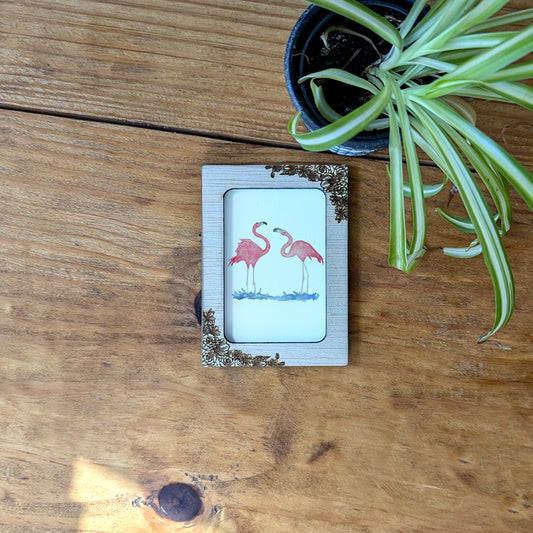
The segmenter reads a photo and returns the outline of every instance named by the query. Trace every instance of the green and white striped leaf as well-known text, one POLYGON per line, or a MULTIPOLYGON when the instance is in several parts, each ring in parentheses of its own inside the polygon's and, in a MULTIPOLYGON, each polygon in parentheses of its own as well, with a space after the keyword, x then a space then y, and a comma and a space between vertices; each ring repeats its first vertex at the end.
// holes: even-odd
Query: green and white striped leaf
POLYGON ((476 1, 464 0, 449 0, 439 16, 437 16, 432 27, 426 29, 415 42, 400 55, 398 62, 400 63, 411 60, 415 57, 439 51, 446 42, 455 37, 466 32, 470 28, 493 14, 506 4, 508 0, 482 0, 475 5, 476 1))
POLYGON ((427 0, 415 0, 415 1, 409 12, 407 16, 400 25, 399 31, 402 38, 405 38, 406 36, 411 30, 416 23, 418 18, 427 4, 427 0))
POLYGON ((390 166, 387 170, 390 183, 390 220, 389 253, 388 264, 403 271, 407 271, 408 267, 406 231, 405 220, 405 211, 403 189, 403 163, 400 131, 396 113, 391 103, 388 110, 390 124, 389 139, 389 154, 390 166))
POLYGON ((438 52, 454 50, 475 49, 491 48, 500 45, 505 41, 517 35, 517 31, 507 31, 505 32, 500 32, 477 34, 460 35, 449 40, 442 44, 438 52))
POLYGON ((466 138, 481 152, 485 155, 518 192, 527 204, 533 211, 533 174, 507 152, 497 143, 466 120, 444 103, 437 100, 428 100, 414 96, 413 101, 424 107, 449 124, 466 138))
POLYGON ((432 117, 417 103, 425 99, 417 99, 413 104, 420 121, 425 126, 425 133, 430 135, 432 141, 442 155, 445 166, 444 171, 450 176, 458 189, 468 214, 474 226, 476 235, 481 246, 485 262, 493 283, 495 295, 495 318, 493 328, 485 335, 479 338, 479 342, 485 340, 506 324, 510 318, 514 307, 514 282, 512 273, 500 234, 486 201, 476 181, 465 164, 459 152, 442 131, 432 117))
POLYGON ((373 94, 377 94, 380 90, 367 80, 341 69, 331 68, 309 74, 300 78, 298 81, 299 84, 309 80, 323 79, 327 79, 336 81, 365 90, 373 94))
MULTIPOLYGON (((457 229, 463 232, 468 233, 475 233, 475 226, 469 218, 460 217, 449 213, 440 208, 436 208, 436 212, 445 220, 451 224, 457 229)), ((494 218, 495 222, 499 219, 498 215, 495 215, 494 218)))
POLYGON ((480 83, 480 86, 490 92, 503 98, 505 101, 519 105, 533 112, 533 87, 521 83, 511 82, 498 82, 496 83, 480 83))
POLYGON ((533 77, 533 61, 523 61, 525 62, 516 63, 500 70, 485 78, 485 82, 489 83, 496 82, 509 82, 525 80, 533 77))
POLYGON ((468 32, 482 32, 504 26, 533 21, 533 9, 525 9, 502 15, 489 18, 475 25, 468 30, 468 32))
POLYGON ((329 10, 361 24, 369 29, 397 48, 401 49, 403 45, 403 40, 398 31, 389 21, 382 17, 366 6, 354 0, 313 0, 314 4, 329 10))
POLYGON ((441 124, 451 138, 465 155, 473 166, 483 182, 494 201, 498 213, 497 217, 501 218, 503 232, 505 233, 510 229, 512 222, 512 205, 510 200, 508 183, 486 158, 477 148, 469 143, 457 132, 452 128, 445 124, 441 124))
POLYGON ((341 144, 345 142, 362 131, 382 113, 390 100, 390 87, 385 86, 377 95, 363 105, 332 123, 314 131, 307 133, 297 134, 297 125, 302 112, 297 113, 289 122, 288 129, 291 134, 304 149, 311 151, 322 151, 341 144))
POLYGON ((317 85, 314 80, 311 80, 310 86, 313 96, 315 105, 317 109, 324 119, 330 122, 333 122, 341 118, 341 115, 334 110, 326 101, 322 87, 317 85))
MULTIPOLYGON (((423 193, 423 198, 429 198, 434 196, 441 192, 445 185, 446 181, 441 182, 443 183, 436 184, 432 184, 428 185, 424 184, 422 187, 423 193)), ((411 186, 409 182, 404 182, 403 193, 406 198, 412 198, 411 186)))
POLYGON ((513 37, 505 41, 496 47, 488 49, 478 54, 471 59, 465 62, 444 76, 439 80, 428 85, 428 89, 425 93, 426 97, 433 98, 447 93, 446 84, 450 82, 454 82, 458 80, 483 80, 513 62, 518 60, 533 51, 533 25, 519 32, 513 37))
POLYGON ((436 211, 441 217, 452 225, 457 229, 466 233, 475 233, 475 227, 471 220, 467 218, 461 217, 448 213, 440 208, 436 208, 436 211))
POLYGON ((420 47, 424 46, 433 38, 452 26, 461 16, 477 2, 477 0, 438 0, 421 22, 415 26, 411 32, 405 37, 405 44, 420 47))
POLYGON ((408 272, 412 271, 416 265, 419 258, 425 253, 426 225, 426 219, 423 186, 419 162, 412 134, 412 129, 407 111, 406 104, 403 92, 394 82, 390 75, 388 79, 391 85, 392 95, 396 103, 398 116, 409 179, 410 190, 412 202, 413 235, 411 244, 409 248, 408 267, 408 272))
POLYGON ((460 248, 446 247, 442 250, 444 254, 451 257, 460 258, 472 258, 482 254, 482 248, 480 244, 478 244, 476 240, 467 247, 460 248))
POLYGON ((443 100, 462 116, 464 118, 474 125, 476 124, 477 116, 475 109, 464 98, 452 95, 443 97, 443 100))

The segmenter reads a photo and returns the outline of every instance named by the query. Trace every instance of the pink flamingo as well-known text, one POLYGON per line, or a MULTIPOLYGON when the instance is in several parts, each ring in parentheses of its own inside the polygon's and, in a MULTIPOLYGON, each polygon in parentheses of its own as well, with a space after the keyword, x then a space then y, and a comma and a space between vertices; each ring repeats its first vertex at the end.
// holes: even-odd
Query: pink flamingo
POLYGON ((228 265, 233 265, 239 262, 244 261, 247 267, 246 290, 248 292, 249 267, 252 266, 253 278, 254 293, 256 292, 255 275, 255 267, 258 260, 263 256, 268 253, 271 247, 270 243, 267 238, 257 232, 257 229, 262 225, 267 225, 267 222, 256 222, 253 226, 252 231, 253 235, 265 241, 266 245, 264 249, 250 239, 241 239, 235 251, 236 255, 230 259, 228 265))
POLYGON ((309 293, 309 273, 305 264, 306 257, 310 260, 316 258, 320 264, 325 262, 322 257, 309 243, 300 240, 293 242, 292 236, 285 230, 278 228, 274 228, 273 232, 277 232, 289 239, 282 247, 280 252, 282 256, 288 258, 296 256, 302 261, 302 284, 300 294, 303 294, 304 278, 304 270, 307 274, 307 293, 309 293), (287 248, 291 247, 287 253, 287 248))

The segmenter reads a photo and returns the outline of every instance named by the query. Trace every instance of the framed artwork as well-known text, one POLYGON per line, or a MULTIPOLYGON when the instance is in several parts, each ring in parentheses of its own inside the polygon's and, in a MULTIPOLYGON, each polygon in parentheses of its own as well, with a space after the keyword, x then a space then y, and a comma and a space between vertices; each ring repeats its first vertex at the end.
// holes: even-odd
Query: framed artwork
POLYGON ((343 165, 309 165, 219 166, 211 165, 202 168, 202 363, 206 366, 345 366, 348 360, 347 293, 347 236, 348 168, 343 165))

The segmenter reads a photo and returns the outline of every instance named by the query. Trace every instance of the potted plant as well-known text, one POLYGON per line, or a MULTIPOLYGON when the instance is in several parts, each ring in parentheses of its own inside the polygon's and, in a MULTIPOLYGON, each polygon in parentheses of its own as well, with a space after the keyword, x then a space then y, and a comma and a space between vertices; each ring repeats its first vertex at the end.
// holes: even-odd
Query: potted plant
MULTIPOLYGON (((296 109, 302 111, 301 119, 308 130, 315 130, 328 124, 334 118, 348 113, 365 101, 369 93, 364 88, 351 86, 348 91, 343 83, 334 79, 325 78, 307 83, 299 83, 307 75, 320 71, 341 66, 343 70, 360 76, 364 76, 364 69, 388 51, 390 47, 386 41, 378 37, 370 30, 336 13, 327 10, 312 3, 298 21, 290 35, 286 48, 284 70, 289 95, 296 109), (321 91, 325 91, 327 99, 335 109, 330 110, 330 115, 324 117, 314 103, 314 93, 320 92, 322 102, 326 99, 321 91)), ((343 155, 356 156, 365 155, 388 146, 388 138, 387 121, 377 121, 377 127, 368 128, 337 146, 333 146, 328 150, 343 155)), ((399 21, 405 19, 415 0, 360 0, 361 4, 390 20, 399 21)))
POLYGON ((533 77, 533 61, 520 61, 533 51, 533 8, 502 15, 496 14, 509 0, 437 0, 431 9, 427 10, 425 0, 415 0, 402 19, 373 11, 368 4, 351 0, 314 0, 314 4, 324 9, 322 16, 331 12, 343 18, 321 28, 319 37, 327 51, 334 33, 359 40, 352 53, 358 55, 372 35, 375 59, 357 72, 352 67, 341 64, 305 74, 297 82, 308 85, 315 116, 321 117, 323 125, 306 133, 298 133, 297 126, 303 111, 299 110, 289 123, 289 131, 304 149, 313 151, 334 150, 344 143, 382 127, 389 145, 390 215, 389 265, 410 273, 425 252, 426 229, 425 198, 438 193, 448 180, 458 192, 469 216, 459 217, 438 208, 439 214, 456 228, 473 235, 472 243, 463 248, 444 248, 445 254, 457 257, 471 257, 482 254, 493 283, 495 294, 495 321, 490 331, 479 338, 479 342, 486 340, 509 321, 514 305, 514 281, 502 239, 513 223, 509 185, 515 188, 533 211, 533 174, 475 126, 476 111, 466 99, 478 98, 513 103, 533 111, 533 88, 519 81, 533 77), (356 91, 360 104, 345 113, 341 112, 331 98, 327 83, 343 84, 345 92, 356 91), (417 150, 422 150, 444 173, 443 183, 437 186, 423 184, 417 150), (412 213, 412 237, 408 239, 405 211, 405 197, 410 198, 412 213), (495 207, 492 212, 479 184, 484 186, 495 207), (517 24, 530 23, 527 27, 510 31, 501 28, 517 24))

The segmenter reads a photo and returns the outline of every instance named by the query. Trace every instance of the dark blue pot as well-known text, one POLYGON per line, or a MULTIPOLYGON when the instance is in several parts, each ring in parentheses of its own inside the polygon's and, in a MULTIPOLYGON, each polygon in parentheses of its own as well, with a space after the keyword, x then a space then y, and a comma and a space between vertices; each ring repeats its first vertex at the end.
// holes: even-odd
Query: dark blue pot
MULTIPOLYGON (((315 107, 312 94, 308 83, 298 85, 298 79, 307 73, 305 62, 310 43, 320 35, 329 25, 338 23, 339 15, 312 4, 302 15, 297 22, 289 38, 285 54, 284 69, 286 84, 291 100, 297 111, 302 110, 302 120, 308 131, 313 131, 327 125, 327 121, 319 114, 315 107), (334 23, 332 19, 337 19, 334 23)), ((384 148, 388 146, 388 130, 379 132, 363 132, 343 144, 329 150, 340 155, 355 156, 365 155, 384 148)), ((383 10, 392 11, 395 17, 401 20, 406 16, 413 4, 413 0, 358 0, 364 5, 379 12, 383 10)), ((351 25, 348 20, 345 25, 351 25)))

